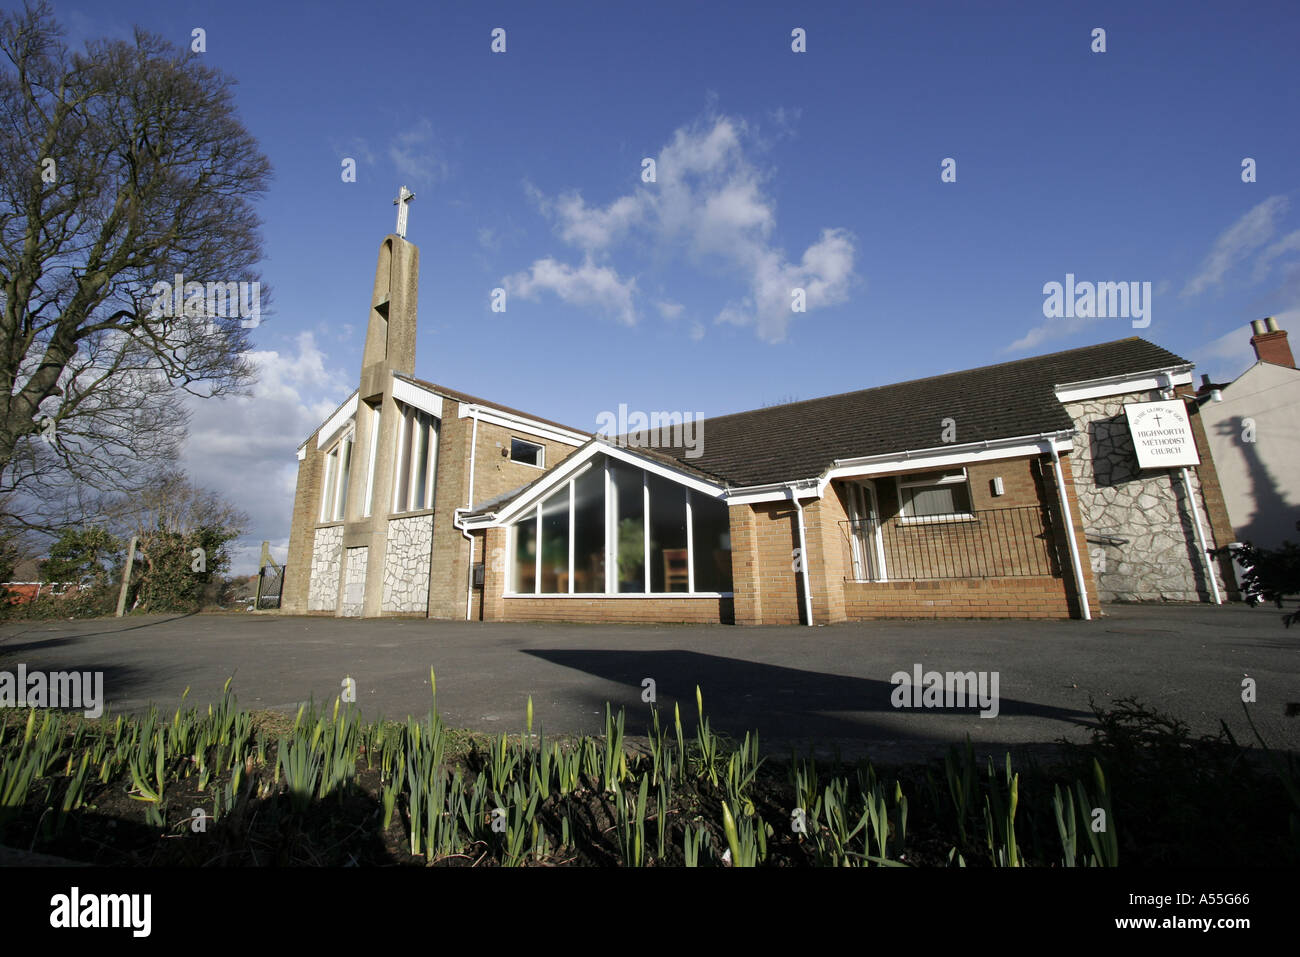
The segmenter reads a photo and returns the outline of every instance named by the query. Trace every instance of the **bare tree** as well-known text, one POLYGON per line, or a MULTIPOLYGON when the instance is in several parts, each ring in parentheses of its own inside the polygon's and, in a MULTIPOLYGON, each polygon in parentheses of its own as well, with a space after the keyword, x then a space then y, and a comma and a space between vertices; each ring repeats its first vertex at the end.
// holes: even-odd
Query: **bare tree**
POLYGON ((141 492, 121 495, 108 500, 103 507, 103 516, 111 530, 123 539, 136 534, 142 541, 159 532, 184 536, 191 535, 205 528, 216 530, 229 539, 240 535, 250 519, 248 515, 213 491, 194 485, 182 471, 175 470, 153 475, 141 492))
MULTIPOLYGON (((186 415, 179 389, 202 397, 243 392, 252 381, 249 331, 269 301, 255 267, 261 256, 260 222, 251 203, 266 190, 271 166, 236 115, 230 79, 165 40, 137 29, 133 43, 93 41, 82 54, 69 51, 46 3, 0 18, 0 493, 48 487, 40 496, 46 503, 79 496, 83 488, 120 491, 175 457, 185 433, 186 415)), ((48 514, 28 523, 51 528, 48 514)))
POLYGON ((141 492, 116 496, 105 503, 103 513, 110 530, 123 540, 134 534, 139 539, 138 573, 134 578, 138 607, 157 609, 190 607, 199 602, 207 586, 217 586, 230 563, 228 544, 247 527, 248 515, 212 491, 193 485, 183 472, 173 471, 153 476, 141 492))

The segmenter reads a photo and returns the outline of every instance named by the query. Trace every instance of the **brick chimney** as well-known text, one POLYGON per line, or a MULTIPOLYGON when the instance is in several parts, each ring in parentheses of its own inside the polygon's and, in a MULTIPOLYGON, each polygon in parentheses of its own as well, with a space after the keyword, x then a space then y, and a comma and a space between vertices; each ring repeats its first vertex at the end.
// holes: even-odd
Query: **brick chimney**
POLYGON ((1295 364, 1291 349, 1288 343, 1288 333, 1278 328, 1275 318, 1269 317, 1262 320, 1255 320, 1251 322, 1253 335, 1250 341, 1255 350, 1258 360, 1264 361, 1294 369, 1295 364))

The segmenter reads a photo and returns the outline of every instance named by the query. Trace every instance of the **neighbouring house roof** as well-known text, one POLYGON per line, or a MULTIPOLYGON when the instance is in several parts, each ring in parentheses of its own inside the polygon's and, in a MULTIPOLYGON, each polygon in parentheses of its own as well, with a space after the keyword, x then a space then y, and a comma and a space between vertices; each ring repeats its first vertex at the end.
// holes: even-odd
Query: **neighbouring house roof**
POLYGON ((685 465, 735 486, 754 486, 819 477, 837 460, 941 446, 945 417, 955 421, 957 444, 1074 430, 1074 424, 1055 393, 1055 386, 1109 376, 1121 376, 1192 365, 1186 360, 1137 336, 1122 340, 931 377, 707 419, 698 424, 699 456, 687 459, 685 447, 659 449, 685 465))

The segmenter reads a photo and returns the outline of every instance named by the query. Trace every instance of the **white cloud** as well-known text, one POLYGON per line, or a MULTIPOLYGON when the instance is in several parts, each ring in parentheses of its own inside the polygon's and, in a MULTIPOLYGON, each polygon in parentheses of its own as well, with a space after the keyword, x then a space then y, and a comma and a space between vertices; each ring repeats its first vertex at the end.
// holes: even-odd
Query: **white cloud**
MULTIPOLYGON (((854 278, 856 240, 846 229, 824 228, 818 239, 793 262, 771 240, 776 231, 775 203, 764 190, 765 176, 746 155, 745 143, 756 138, 743 121, 721 115, 677 130, 656 158, 656 183, 643 185, 603 206, 591 206, 576 190, 551 199, 530 183, 524 189, 542 213, 555 221, 557 236, 583 251, 587 261, 580 271, 593 269, 592 262, 607 260, 622 241, 636 237, 693 265, 708 258, 745 283, 747 293, 721 310, 719 321, 754 326, 760 338, 777 342, 785 337, 791 317, 791 290, 797 286, 806 289, 808 311, 845 301, 854 278)), ((551 258, 534 263, 532 270, 556 273, 561 265, 551 258)), ((781 112, 780 124, 789 124, 792 114, 781 112)), ((631 294, 635 276, 621 286, 631 294)), ((635 314, 629 305, 619 315, 635 314)))
POLYGON ((1232 381, 1254 363, 1256 356, 1250 343, 1251 329, 1248 324, 1240 324, 1229 332, 1195 350, 1191 356, 1202 372, 1210 374, 1214 382, 1232 381))
POLYGON ((1260 282, 1265 279, 1275 260, 1284 255, 1291 253, 1300 252, 1300 230, 1292 232, 1268 247, 1257 259, 1253 281, 1260 282))
POLYGON ((447 172, 446 164, 434 147, 434 134, 431 122, 425 117, 411 127, 396 134, 391 141, 388 150, 389 158, 399 174, 407 178, 408 183, 429 185, 445 177, 447 172))
POLYGON ((505 284, 508 293, 527 299, 535 299, 541 291, 553 292, 564 302, 576 306, 594 308, 612 315, 626 325, 634 325, 637 320, 634 299, 636 283, 635 279, 622 280, 613 268, 595 265, 589 257, 577 268, 550 258, 535 261, 529 270, 507 278, 505 284))
POLYGON ((642 202, 637 196, 620 197, 604 209, 588 207, 578 193, 570 193, 556 199, 550 206, 559 221, 558 232, 563 240, 586 251, 602 251, 621 238, 643 217, 642 202))
POLYGON ((344 371, 329 368, 309 331, 297 336, 296 351, 258 351, 247 354, 259 372, 251 395, 190 401, 191 415, 188 440, 181 461, 194 484, 209 488, 249 513, 250 524, 232 552, 238 559, 232 566, 231 573, 252 573, 261 541, 286 544, 297 475, 296 449, 352 391, 353 385, 344 371))
POLYGON ((1182 296, 1197 296, 1211 286, 1221 284, 1228 271, 1270 240, 1276 230, 1275 220, 1286 210, 1288 203, 1286 197, 1279 195, 1268 198, 1251 209, 1220 235, 1195 276, 1184 287, 1182 296))
POLYGON ((683 304, 669 300, 655 302, 655 305, 662 317, 668 320, 675 320, 681 316, 685 308, 683 304))
POLYGON ((1072 336, 1096 324, 1096 319, 1073 319, 1061 318, 1047 320, 1041 325, 1032 328, 1023 336, 1002 349, 1003 354, 1022 352, 1033 350, 1043 343, 1072 336))
POLYGON ((373 167, 377 159, 367 140, 361 137, 351 137, 344 141, 341 146, 335 143, 331 143, 334 150, 341 158, 351 158, 364 165, 373 167))
POLYGON ((778 250, 758 249, 752 250, 758 258, 752 269, 752 294, 739 304, 730 304, 719 313, 716 321, 740 325, 754 325, 761 339, 774 343, 785 338, 789 322, 795 314, 792 310, 795 289, 803 289, 805 309, 810 310, 845 301, 853 274, 854 246, 851 234, 842 229, 825 229, 819 240, 806 250, 799 265, 785 262, 778 250))

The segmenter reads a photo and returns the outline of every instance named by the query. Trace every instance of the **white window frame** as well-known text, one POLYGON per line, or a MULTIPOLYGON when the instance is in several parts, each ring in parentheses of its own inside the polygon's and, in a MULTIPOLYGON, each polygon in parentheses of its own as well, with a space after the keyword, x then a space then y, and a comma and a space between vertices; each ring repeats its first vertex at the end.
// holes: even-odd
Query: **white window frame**
POLYGON ((898 502, 898 521, 902 524, 910 524, 917 525, 950 522, 974 521, 976 517, 973 511, 973 497, 966 468, 950 470, 940 478, 908 481, 909 475, 894 476, 898 502), (928 488, 937 488, 950 485, 962 485, 966 487, 967 500, 972 506, 972 511, 945 513, 921 516, 909 515, 905 512, 904 489, 928 488))
MULTIPOLYGON (((655 598, 710 598, 733 597, 735 592, 695 592, 693 516, 690 500, 690 487, 678 484, 683 494, 681 507, 685 510, 687 535, 688 591, 662 592, 640 591, 619 593, 617 574, 617 517, 614 507, 614 491, 610 463, 615 460, 607 457, 603 465, 605 540, 605 580, 603 592, 574 592, 575 547, 576 478, 591 466, 586 466, 539 498, 534 504, 507 525, 505 584, 503 598, 655 598), (567 487, 569 507, 568 591, 560 593, 541 593, 542 504, 567 487), (533 592, 513 592, 517 557, 517 528, 526 522, 533 522, 536 545, 534 560, 533 592)), ((649 523, 651 503, 648 478, 650 471, 635 465, 642 474, 643 536, 644 549, 643 572, 643 589, 648 589, 650 581, 650 548, 649 523)))
POLYGON ((536 468, 540 470, 545 470, 546 448, 544 445, 511 435, 510 461, 524 466, 536 468), (519 460, 514 457, 514 443, 517 442, 524 445, 530 446, 538 450, 538 461, 536 464, 519 460))
POLYGON ((347 485, 350 478, 352 463, 351 459, 355 444, 355 426, 345 432, 326 454, 326 476, 323 484, 320 523, 327 523, 344 521, 346 516, 347 494, 347 485), (344 467, 344 459, 345 447, 347 452, 347 468, 344 467))
POLYGON ((405 514, 433 509, 440 423, 437 417, 417 407, 398 402, 398 411, 401 418, 399 423, 393 482, 392 514, 405 514), (419 451, 421 441, 427 446, 427 470, 424 483, 422 504, 415 506, 419 463, 419 451), (402 495, 404 478, 406 493, 404 501, 402 495))
POLYGON ((371 517, 373 511, 374 483, 378 445, 382 421, 382 405, 370 406, 370 440, 368 453, 367 474, 363 517, 367 518, 371 517))

